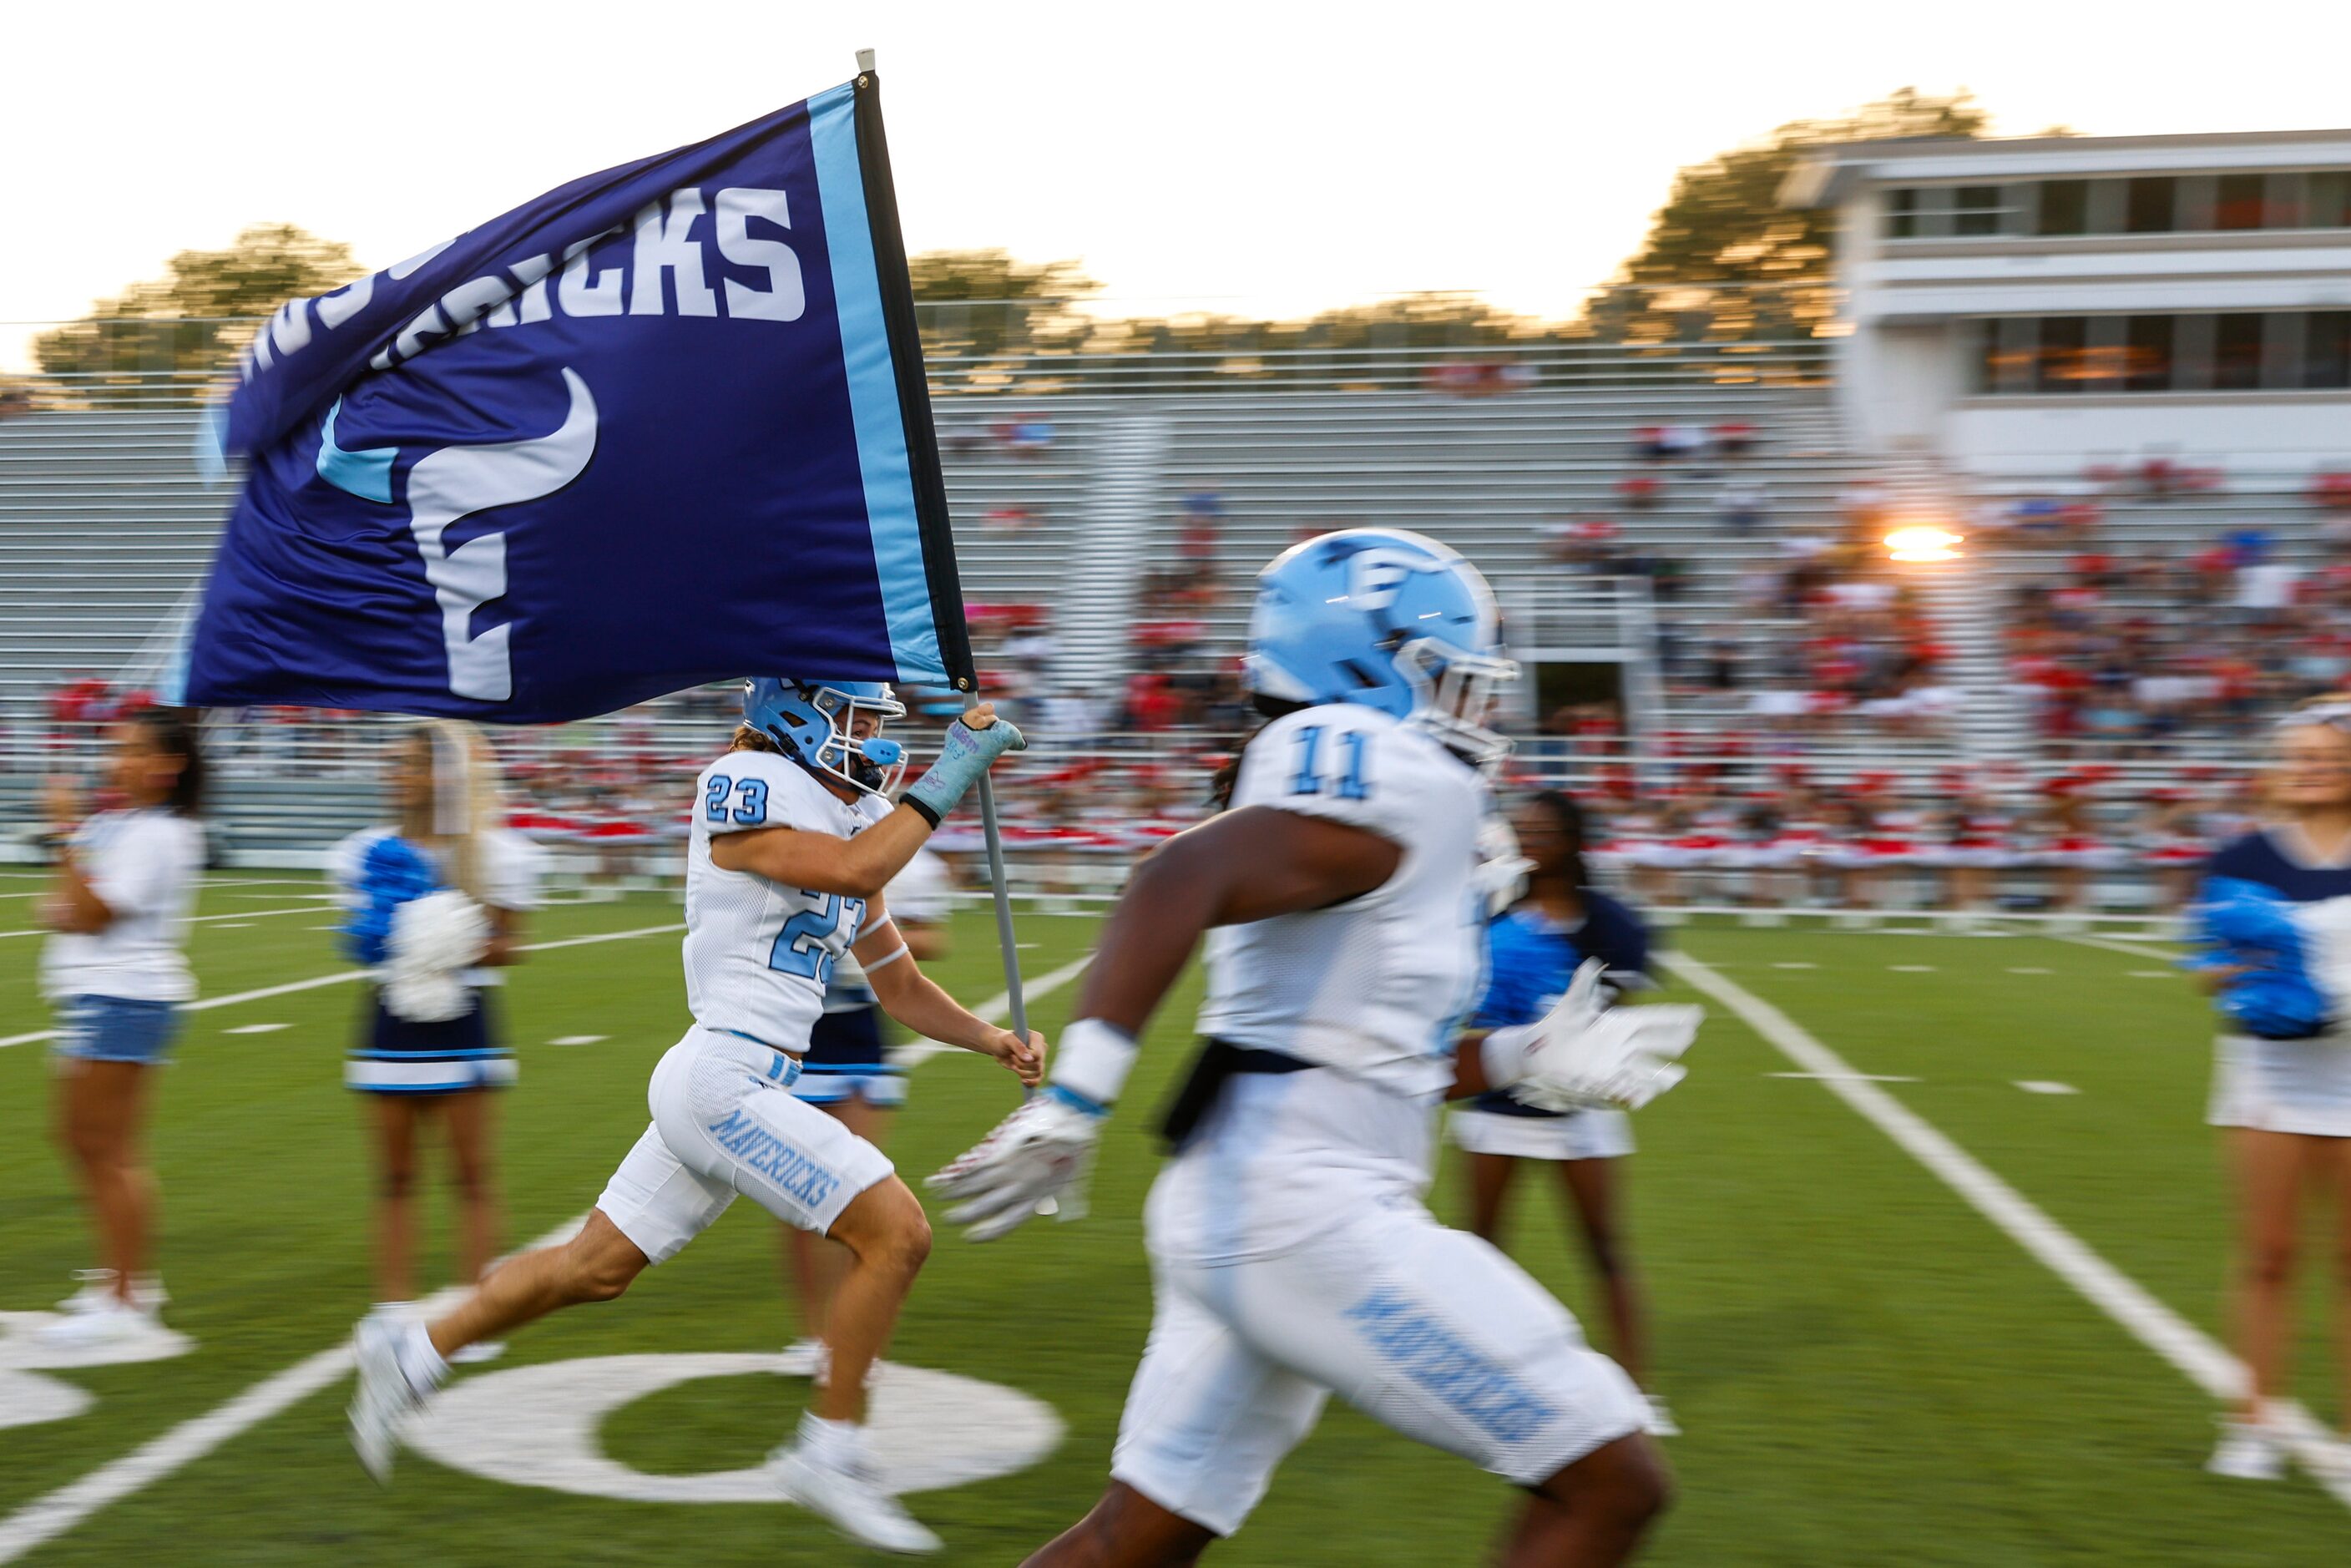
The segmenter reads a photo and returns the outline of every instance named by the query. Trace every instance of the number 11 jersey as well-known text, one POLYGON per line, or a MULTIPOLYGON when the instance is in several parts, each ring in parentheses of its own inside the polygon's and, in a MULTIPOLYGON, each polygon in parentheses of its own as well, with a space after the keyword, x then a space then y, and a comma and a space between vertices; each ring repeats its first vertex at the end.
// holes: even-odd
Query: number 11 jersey
POLYGON ((1215 929, 1207 938, 1208 993, 1198 1018, 1199 1033, 1239 1045, 1285 1053, 1414 1099, 1436 1100, 1452 1082, 1453 1035, 1483 986, 1483 896, 1475 884, 1479 830, 1491 800, 1482 777, 1427 733, 1365 706, 1329 705, 1295 711, 1265 727, 1249 743, 1232 797, 1233 809, 1259 806, 1343 822, 1387 839, 1403 849, 1402 861, 1384 886, 1330 907, 1215 929))
POLYGON ((866 926, 866 901, 855 897, 799 889, 750 873, 727 871, 715 864, 710 849, 716 835, 778 827, 849 839, 890 813, 891 803, 874 795, 843 802, 798 764, 775 753, 742 750, 727 753, 704 769, 696 780, 687 858, 684 958, 688 1005, 695 1019, 705 1028, 735 1033, 796 1055, 804 1051, 833 966, 866 926))

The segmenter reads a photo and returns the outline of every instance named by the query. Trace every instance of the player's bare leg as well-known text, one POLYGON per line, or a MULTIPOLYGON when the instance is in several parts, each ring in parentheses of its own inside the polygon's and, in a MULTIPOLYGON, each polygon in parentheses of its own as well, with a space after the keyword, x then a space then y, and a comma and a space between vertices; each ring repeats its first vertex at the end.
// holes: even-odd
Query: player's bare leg
POLYGON ((1161 1507, 1123 1482, 1114 1482, 1086 1517, 1026 1560, 1025 1568, 1186 1568, 1219 1538, 1208 1529, 1161 1507))
POLYGON ((847 1249, 852 1260, 833 1296, 825 1321, 831 1368, 812 1404, 816 1415, 828 1421, 857 1422, 862 1420, 866 1375, 888 1342, 901 1307, 931 1249, 931 1228, 920 1204, 903 1181, 893 1176, 868 1188, 850 1203, 831 1228, 830 1236, 847 1249))
MULTIPOLYGON (((788 1225, 781 1227, 788 1277, 801 1308, 801 1333, 807 1341, 824 1342, 831 1304, 852 1256, 837 1240, 788 1225)), ((892 1113, 854 1096, 841 1103, 819 1106, 858 1136, 881 1147, 892 1113)))
POLYGON ((893 1175, 859 1193, 833 1221, 829 1232, 852 1257, 827 1315, 830 1365, 793 1441, 772 1456, 773 1471, 785 1493, 864 1544, 893 1552, 923 1553, 939 1549, 938 1538, 913 1518, 882 1484, 862 1427, 866 1375, 888 1341, 901 1307, 931 1249, 931 1232, 922 1207, 904 1183, 893 1175))
POLYGON ((428 1325, 379 1314, 361 1322, 353 1337, 360 1382, 350 1411, 353 1443, 362 1461, 380 1481, 388 1480, 402 1427, 448 1375, 448 1358, 467 1345, 490 1339, 564 1306, 616 1299, 648 1264, 644 1253, 597 1209, 570 1242, 521 1255, 493 1270, 465 1301, 428 1325))
POLYGON ((496 1337, 565 1306, 616 1300, 648 1265, 644 1254, 599 1210, 592 1210, 580 1232, 569 1242, 519 1255, 492 1270, 470 1297, 428 1327, 433 1348, 444 1358, 470 1343, 496 1337))
POLYGON ((1631 1560, 1650 1523, 1670 1504, 1672 1487, 1670 1470, 1653 1439, 1638 1432, 1609 1443, 1561 1469, 1536 1490, 1511 1536, 1502 1545, 1496 1560, 1502 1568, 1604 1568, 1631 1560))

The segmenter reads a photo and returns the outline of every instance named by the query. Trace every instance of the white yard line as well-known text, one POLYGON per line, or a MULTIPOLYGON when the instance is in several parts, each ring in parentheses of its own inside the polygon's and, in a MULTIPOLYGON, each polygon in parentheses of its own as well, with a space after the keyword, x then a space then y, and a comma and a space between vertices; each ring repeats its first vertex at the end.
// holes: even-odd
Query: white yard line
POLYGON ((2075 935, 2051 934, 2054 940, 2120 954, 2137 958, 2161 957, 2169 952, 2178 951, 2178 944, 2167 938, 2152 938, 2136 943, 2126 943, 2117 939, 2075 935))
MULTIPOLYGON (((138 1448, 31 1502, 0 1521, 0 1564, 10 1563, 77 1526, 95 1513, 204 1457, 246 1431, 330 1385, 350 1372, 353 1358, 347 1340, 321 1351, 256 1384, 215 1408, 179 1424, 138 1448)), ((528 1244, 523 1251, 555 1245, 575 1236, 585 1217, 576 1215, 528 1244)), ((463 1298, 464 1291, 453 1289, 434 1298, 428 1307, 444 1307, 463 1298)))
MULTIPOLYGON (((1064 966, 1024 982, 1024 1001, 1032 1002, 1054 992, 1081 973, 1092 960, 1090 953, 1064 966)), ((908 1068, 959 1048, 925 1040, 907 1044, 889 1053, 892 1064, 908 1068)), ((1002 1023, 1008 1020, 1009 991, 998 993, 971 1010, 989 1022, 1002 1023)))
MULTIPOLYGON (((347 969, 321 977, 217 997, 207 998, 185 1004, 182 1011, 196 1012, 367 978, 369 970, 347 969)), ((538 952, 684 931, 683 922, 521 945, 518 951, 538 952)), ((0 1049, 48 1040, 54 1036, 55 1030, 39 1030, 0 1039, 0 1049)))
MULTIPOLYGON (((1837 1054, 1772 1006, 1687 954, 1673 953, 1663 960, 1679 977, 1728 1009, 1791 1061, 1819 1078, 1828 1090, 1886 1134, 2032 1256, 2214 1400, 2241 1398, 2245 1370, 2228 1351, 2109 1263, 1941 1132, 1855 1071, 1837 1054)), ((2304 1469, 2341 1503, 2351 1508, 2351 1477, 2335 1473, 2329 1467, 2330 1437, 2298 1402, 2285 1405, 2288 1445, 2304 1469)))
MULTIPOLYGON (((192 917, 188 923, 192 925, 227 922, 246 922, 271 916, 300 914, 318 915, 320 909, 316 904, 302 906, 275 909, 268 911, 242 911, 192 917)), ((36 927, 5 931, 0 931, 0 939, 50 935, 47 927, 36 927)))

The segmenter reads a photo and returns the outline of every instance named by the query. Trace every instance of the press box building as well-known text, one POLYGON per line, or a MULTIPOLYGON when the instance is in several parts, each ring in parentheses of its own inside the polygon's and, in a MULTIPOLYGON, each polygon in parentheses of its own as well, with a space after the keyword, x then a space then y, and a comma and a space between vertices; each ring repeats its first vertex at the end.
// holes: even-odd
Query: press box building
POLYGON ((1783 206, 1835 211, 1834 277, 1840 291, 1835 393, 1848 439, 1870 454, 1919 453, 1999 490, 2152 459, 2220 466, 2233 481, 2260 475, 2273 484, 2351 462, 2351 131, 1999 140, 1920 139, 1853 144, 1825 151, 1793 171, 1780 193, 1783 206))

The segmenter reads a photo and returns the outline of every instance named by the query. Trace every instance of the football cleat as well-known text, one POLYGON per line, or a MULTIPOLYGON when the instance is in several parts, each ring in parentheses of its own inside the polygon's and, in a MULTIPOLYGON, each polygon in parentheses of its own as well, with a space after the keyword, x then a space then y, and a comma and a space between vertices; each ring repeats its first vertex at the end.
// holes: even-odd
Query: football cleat
POLYGON ((804 1337, 789 1343, 778 1355, 775 1370, 778 1375, 823 1381, 829 1367, 829 1349, 821 1340, 812 1337, 804 1337))
POLYGON ((770 1463, 786 1495, 858 1542, 881 1551, 903 1554, 918 1554, 938 1552, 942 1543, 937 1536, 911 1516, 895 1497, 880 1488, 869 1463, 860 1460, 843 1461, 819 1454, 806 1439, 777 1451, 770 1463))
POLYGON ((424 1406, 430 1392, 417 1389, 400 1363, 399 1338, 413 1326, 391 1314, 374 1313, 360 1321, 354 1331, 352 1345, 358 1375, 357 1386, 348 1411, 352 1444, 363 1466, 380 1485, 389 1486, 403 1425, 424 1406))
POLYGON ((2287 1466, 2284 1447, 2274 1429, 2263 1423, 2228 1418, 2223 1420, 2221 1437, 2204 1467, 2210 1474, 2239 1479, 2273 1481, 2283 1479, 2287 1466))

